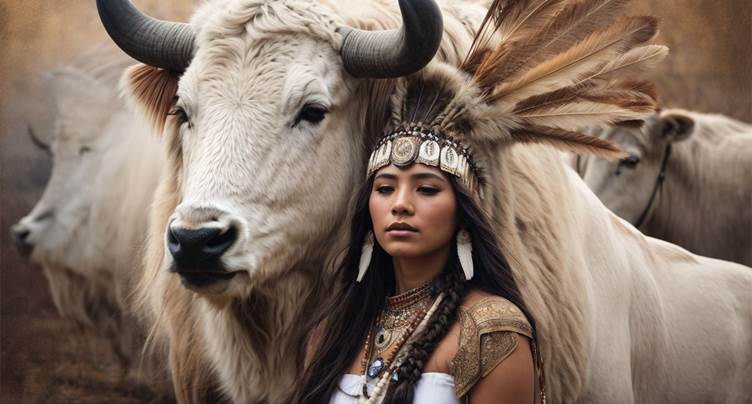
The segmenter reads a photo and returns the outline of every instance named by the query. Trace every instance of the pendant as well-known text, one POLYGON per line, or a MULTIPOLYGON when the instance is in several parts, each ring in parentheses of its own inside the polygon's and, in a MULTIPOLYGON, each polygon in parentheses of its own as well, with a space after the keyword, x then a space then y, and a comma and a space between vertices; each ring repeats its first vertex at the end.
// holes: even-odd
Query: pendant
POLYGON ((368 377, 370 378, 374 378, 378 376, 383 368, 384 368, 385 363, 383 359, 379 357, 379 358, 375 359, 368 368, 367 373, 368 377))
POLYGON ((381 327, 377 333, 375 339, 375 346, 379 351, 383 351, 392 343, 393 332, 382 327, 381 327))

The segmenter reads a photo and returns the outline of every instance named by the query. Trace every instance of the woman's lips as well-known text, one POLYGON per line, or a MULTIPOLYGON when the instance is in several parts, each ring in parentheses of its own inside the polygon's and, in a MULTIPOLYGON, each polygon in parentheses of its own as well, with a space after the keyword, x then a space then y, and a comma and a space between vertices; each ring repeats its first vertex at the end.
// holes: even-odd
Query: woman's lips
POLYGON ((397 238, 407 237, 411 236, 417 233, 417 229, 407 223, 401 222, 395 222, 388 226, 386 230, 386 233, 393 237, 399 237, 397 238))
POLYGON ((386 231, 399 230, 406 230, 416 232, 418 230, 409 224, 404 222, 395 222, 391 224, 386 228, 386 231))
POLYGON ((408 230, 387 230, 386 233, 391 236, 394 237, 400 238, 413 236, 414 235, 418 233, 416 231, 408 230))

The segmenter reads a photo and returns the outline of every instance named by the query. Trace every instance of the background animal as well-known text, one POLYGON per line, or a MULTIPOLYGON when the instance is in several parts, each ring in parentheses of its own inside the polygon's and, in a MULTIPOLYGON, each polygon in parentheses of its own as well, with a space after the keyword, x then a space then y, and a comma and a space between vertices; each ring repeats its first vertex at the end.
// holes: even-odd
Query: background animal
MULTIPOLYGON (((694 255, 679 247, 644 235, 606 209, 575 173, 564 166, 558 154, 542 147, 516 146, 498 156, 496 179, 504 208, 493 210, 508 257, 529 305, 541 307, 559 306, 566 315, 558 314, 554 329, 581 334, 576 345, 562 344, 553 349, 565 351, 583 349, 588 359, 575 355, 569 363, 569 377, 560 380, 567 394, 563 402, 662 402, 666 403, 725 402, 744 403, 752 398, 745 374, 752 366, 752 335, 746 331, 752 324, 752 298, 748 292, 752 284, 752 268, 729 262, 694 255), (724 336, 735 335, 726 342, 724 336)), ((548 314, 533 312, 539 324, 545 324, 548 314)), ((541 335, 547 331, 540 325, 541 335)))
POLYGON ((649 118, 641 129, 618 127, 592 131, 602 138, 620 144, 629 155, 624 159, 611 162, 589 156, 576 159, 576 167, 586 183, 609 209, 637 227, 645 234, 671 242, 698 254, 752 265, 752 182, 748 180, 752 168, 752 126, 720 114, 707 114, 677 109, 665 109, 649 118))
POLYGON ((128 108, 118 95, 117 84, 125 68, 136 63, 112 46, 103 46, 78 57, 73 63, 52 73, 50 79, 56 107, 51 145, 33 136, 35 143, 49 153, 53 160, 52 173, 42 197, 30 212, 11 228, 20 252, 30 255, 31 260, 42 267, 56 308, 63 317, 82 329, 98 333, 106 337, 121 364, 122 372, 132 372, 138 381, 151 383, 157 394, 169 395, 170 389, 161 361, 141 358, 146 331, 127 306, 135 280, 140 274, 139 259, 147 228, 147 214, 163 161, 158 140, 150 134, 150 128, 128 108))
MULTIPOLYGON (((0 6, 0 99, 0 345, 0 402, 64 402, 124 404, 149 402, 155 398, 154 391, 130 377, 127 384, 121 380, 120 362, 112 351, 110 341, 99 333, 88 332, 88 338, 81 338, 81 329, 58 313, 48 287, 47 279, 39 267, 17 253, 10 228, 29 212, 41 197, 50 175, 52 160, 29 141, 27 129, 30 122, 38 138, 51 143, 56 109, 52 90, 44 76, 100 44, 111 43, 98 20, 95 4, 69 0, 53 3, 33 0, 28 2, 0 6)), ((179 18, 186 16, 195 4, 192 0, 175 1, 135 0, 138 4, 157 16, 179 18)))
MULTIPOLYGON (((0 78, 0 225, 0 311, 0 337, 3 349, 0 353, 0 402, 24 402, 29 401, 142 403, 148 395, 135 384, 125 389, 116 379, 116 364, 102 338, 94 336, 83 345, 80 339, 67 337, 70 331, 70 323, 61 319, 54 308, 44 277, 17 254, 8 228, 30 210, 41 195, 49 172, 49 159, 33 148, 27 137, 27 122, 32 121, 38 135, 42 137, 51 132, 51 113, 41 101, 50 98, 39 76, 97 43, 110 40, 99 22, 93 3, 70 0, 49 1, 29 0, 4 4, 0 10, 0 78)), ((671 56, 659 66, 656 78, 665 105, 683 106, 691 109, 719 112, 747 121, 752 120, 752 81, 748 67, 752 62, 752 53, 748 33, 752 28, 752 12, 746 0, 679 0, 672 2, 632 1, 636 13, 654 14, 662 18, 659 42, 669 44, 671 56)), ((196 1, 133 0, 135 4, 150 15, 172 20, 185 21, 193 12, 196 1)))

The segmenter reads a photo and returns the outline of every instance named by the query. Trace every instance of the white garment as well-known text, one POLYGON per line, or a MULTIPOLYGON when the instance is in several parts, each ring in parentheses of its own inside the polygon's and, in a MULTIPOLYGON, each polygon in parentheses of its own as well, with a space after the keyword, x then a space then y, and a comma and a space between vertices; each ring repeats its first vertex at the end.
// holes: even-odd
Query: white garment
MULTIPOLYGON (((443 373, 428 372, 423 373, 416 386, 413 404, 461 404, 455 397, 454 390, 454 380, 451 375, 443 373)), ((357 398, 362 390, 363 379, 363 375, 345 374, 340 380, 339 385, 328 404, 352 404, 356 402, 357 398)), ((377 380, 373 380, 368 386, 368 391, 371 395, 377 380)))

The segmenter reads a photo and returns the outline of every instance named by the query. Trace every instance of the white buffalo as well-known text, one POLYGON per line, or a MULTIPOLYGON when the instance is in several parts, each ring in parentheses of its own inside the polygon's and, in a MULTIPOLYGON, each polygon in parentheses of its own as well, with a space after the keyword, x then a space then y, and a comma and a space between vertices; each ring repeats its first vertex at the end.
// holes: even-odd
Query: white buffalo
POLYGON ((364 154, 371 145, 357 134, 382 130, 392 81, 363 79, 359 77, 394 77, 419 70, 436 54, 456 64, 461 61, 486 10, 478 5, 459 3, 439 8, 431 1, 401 1, 401 10, 389 2, 250 1, 207 2, 193 17, 191 24, 167 23, 146 18, 127 2, 98 1, 100 15, 112 39, 136 58, 166 70, 139 67, 129 73, 129 92, 158 125, 166 111, 173 110, 164 135, 169 158, 167 174, 160 186, 153 216, 142 291, 158 334, 169 340, 171 369, 178 399, 184 402, 206 401, 205 393, 217 380, 223 393, 237 402, 286 402, 302 369, 311 313, 329 289, 323 271, 335 251, 343 247, 350 193, 362 179, 364 154), (359 30, 392 28, 380 33, 359 30), (365 121, 380 122, 366 128, 365 121), (183 72, 179 79, 172 72, 183 72))
POLYGON ((575 165, 583 179, 608 208, 637 227, 645 234, 677 244, 697 254, 752 265, 752 182, 748 179, 752 170, 752 126, 722 115, 700 113, 677 109, 668 109, 652 115, 641 129, 624 127, 594 130, 600 137, 621 145, 628 155, 620 161, 611 162, 591 157, 581 157, 575 165))
POLYGON ((150 134, 150 126, 127 107, 118 95, 118 81, 124 70, 135 62, 112 47, 101 47, 76 59, 71 65, 52 74, 52 85, 57 108, 52 145, 46 145, 36 137, 35 142, 49 151, 53 159, 52 174, 42 196, 30 213, 13 226, 13 233, 20 250, 29 254, 32 261, 40 265, 49 283, 49 288, 56 308, 63 317, 86 329, 93 330, 107 337, 125 372, 132 369, 137 376, 143 368, 147 372, 148 382, 159 390, 165 387, 149 360, 143 363, 140 358, 146 330, 128 308, 128 303, 135 281, 140 275, 140 255, 146 235, 148 211, 164 160, 159 141, 150 134))
MULTIPOLYGON (((351 29, 395 26, 398 13, 378 1, 360 6, 357 15, 346 14, 351 2, 235 0, 208 2, 187 25, 150 20, 125 2, 99 0, 100 15, 113 40, 139 60, 167 70, 142 66, 130 72, 128 90, 158 124, 172 108, 164 135, 169 156, 167 172, 159 188, 151 223, 146 273, 140 288, 160 334, 169 340, 171 366, 179 400, 193 402, 204 400, 204 391, 216 376, 224 393, 235 402, 286 402, 302 366, 310 311, 329 289, 326 269, 343 247, 353 190, 363 179, 368 151, 385 122, 392 81, 370 79, 394 77, 420 69, 433 55, 437 28, 436 9, 431 1, 402 1, 403 29, 375 34, 351 29), (177 100, 168 90, 177 86, 177 100)), ((746 402, 752 397, 746 378, 752 368, 752 273, 747 267, 695 256, 679 248, 644 236, 607 210, 576 175, 565 168, 558 154, 548 147, 510 144, 481 149, 480 156, 495 182, 486 190, 485 204, 538 327, 551 403, 746 402)), ((485 11, 466 4, 442 9, 445 16, 444 40, 437 55, 455 65, 466 52, 473 32, 485 11)))

